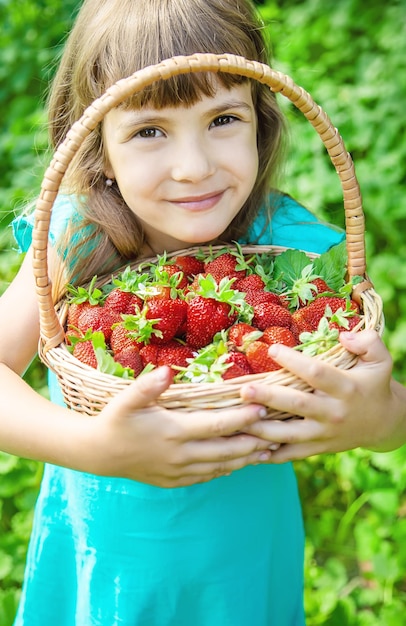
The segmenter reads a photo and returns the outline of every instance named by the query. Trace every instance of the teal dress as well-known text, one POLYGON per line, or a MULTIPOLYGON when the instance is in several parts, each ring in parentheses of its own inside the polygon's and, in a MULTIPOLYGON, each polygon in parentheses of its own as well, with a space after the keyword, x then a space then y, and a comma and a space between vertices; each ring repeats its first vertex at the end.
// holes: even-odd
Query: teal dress
MULTIPOLYGON (((207 483, 182 488, 164 489, 125 479, 101 477, 46 464, 36 509, 21 600, 14 626, 303 626, 303 562, 304 540, 301 510, 296 481, 292 465, 288 463, 280 465, 251 466, 207 483)), ((312 215, 289 198, 283 197, 273 218, 271 233, 262 234, 260 242, 301 248, 321 252, 342 239, 343 235, 317 222, 312 215)), ((64 226, 72 210, 69 198, 61 196, 55 205, 51 227, 51 241, 64 226)), ((14 222, 15 237, 23 251, 31 242, 32 219, 21 217, 14 222)), ((62 404, 62 396, 52 373, 49 378, 51 400, 62 404)), ((262 230, 261 215, 251 230, 250 239, 258 236, 262 230)))

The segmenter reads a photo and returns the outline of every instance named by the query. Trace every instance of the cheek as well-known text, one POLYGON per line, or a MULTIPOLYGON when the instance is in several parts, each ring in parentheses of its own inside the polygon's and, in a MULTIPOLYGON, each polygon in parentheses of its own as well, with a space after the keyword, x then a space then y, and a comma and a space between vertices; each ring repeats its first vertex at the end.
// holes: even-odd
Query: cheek
POLYGON ((252 149, 245 151, 245 159, 242 161, 240 170, 242 178, 246 181, 247 185, 252 187, 254 185, 257 178, 259 166, 259 159, 256 144, 254 146, 250 146, 252 149))

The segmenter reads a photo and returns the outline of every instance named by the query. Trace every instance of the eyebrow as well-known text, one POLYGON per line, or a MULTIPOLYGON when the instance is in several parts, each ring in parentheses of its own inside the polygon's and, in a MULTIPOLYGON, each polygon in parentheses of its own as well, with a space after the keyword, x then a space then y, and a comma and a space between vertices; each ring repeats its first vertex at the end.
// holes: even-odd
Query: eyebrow
MULTIPOLYGON (((164 115, 160 115, 159 110, 150 111, 141 109, 140 110, 136 109, 134 112, 134 117, 122 122, 118 125, 118 130, 128 129, 136 125, 148 125, 165 124, 171 120, 164 115)), ((253 107, 241 100, 235 99, 231 100, 226 100, 203 113, 208 117, 214 117, 229 110, 242 110, 243 112, 250 113, 253 111, 253 107)), ((175 106, 170 108, 176 109, 178 107, 175 106)))

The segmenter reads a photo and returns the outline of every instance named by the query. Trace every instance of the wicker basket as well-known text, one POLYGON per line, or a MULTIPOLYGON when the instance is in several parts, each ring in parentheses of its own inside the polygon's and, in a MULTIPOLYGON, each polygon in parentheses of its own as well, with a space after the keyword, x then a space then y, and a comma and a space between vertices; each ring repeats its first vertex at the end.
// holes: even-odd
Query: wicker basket
MULTIPOLYGON (((188 57, 176 57, 139 71, 112 86, 86 110, 81 118, 74 124, 57 150, 45 174, 36 207, 33 240, 33 264, 40 314, 40 331, 39 354, 44 363, 56 373, 67 406, 79 412, 89 415, 97 414, 113 396, 132 382, 102 373, 83 364, 71 355, 66 346, 64 327, 68 306, 64 299, 55 306, 52 297, 47 258, 48 238, 52 208, 65 172, 82 143, 108 112, 130 96, 158 80, 181 74, 202 71, 234 73, 256 80, 288 98, 303 114, 316 130, 324 144, 341 182, 344 204, 348 258, 348 278, 360 275, 366 278, 356 289, 352 296, 361 304, 364 316, 364 327, 383 331, 382 301, 366 276, 364 236, 364 218, 359 188, 352 160, 345 148, 341 137, 325 113, 302 88, 296 85, 291 78, 259 63, 231 55, 194 54, 188 57)), ((231 379, 223 383, 173 384, 159 397, 158 402, 166 408, 187 411, 202 409, 220 410, 241 404, 239 392, 241 385, 249 380, 260 380, 268 384, 275 383, 311 391, 307 384, 282 368, 281 370, 231 379)), ((342 369, 352 368, 358 358, 338 345, 316 358, 342 369)), ((278 255, 286 248, 272 246, 244 246, 243 251, 247 253, 257 252, 278 255)), ((273 418, 286 418, 290 415, 270 410, 268 415, 273 418)), ((192 254, 193 250, 180 251, 192 254)), ((308 253, 311 258, 318 256, 308 253)))

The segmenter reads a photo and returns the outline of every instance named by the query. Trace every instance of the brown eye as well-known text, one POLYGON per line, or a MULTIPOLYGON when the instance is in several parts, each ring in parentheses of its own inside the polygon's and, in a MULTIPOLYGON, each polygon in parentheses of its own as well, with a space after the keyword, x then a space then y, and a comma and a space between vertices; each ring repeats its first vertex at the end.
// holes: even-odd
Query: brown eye
POLYGON ((234 116, 230 115, 220 115, 222 116, 218 116, 212 123, 212 126, 218 127, 219 126, 224 126, 229 124, 238 119, 234 116))
POLYGON ((154 138, 159 136, 162 135, 162 132, 155 128, 151 127, 150 128, 146 128, 142 129, 136 133, 135 137, 146 138, 154 138))

